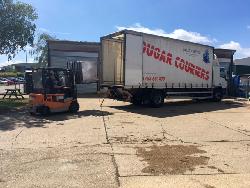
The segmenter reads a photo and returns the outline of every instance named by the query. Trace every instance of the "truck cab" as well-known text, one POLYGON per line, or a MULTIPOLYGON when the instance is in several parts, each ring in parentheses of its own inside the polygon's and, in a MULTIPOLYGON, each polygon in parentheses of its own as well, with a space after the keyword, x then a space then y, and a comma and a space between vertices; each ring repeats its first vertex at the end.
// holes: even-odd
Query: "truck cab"
POLYGON ((226 92, 226 88, 227 90, 228 83, 227 79, 228 79, 225 72, 225 68, 224 70, 223 67, 221 67, 218 60, 216 56, 215 57, 213 61, 213 86, 216 88, 217 87, 222 89, 222 93, 225 94, 226 92))

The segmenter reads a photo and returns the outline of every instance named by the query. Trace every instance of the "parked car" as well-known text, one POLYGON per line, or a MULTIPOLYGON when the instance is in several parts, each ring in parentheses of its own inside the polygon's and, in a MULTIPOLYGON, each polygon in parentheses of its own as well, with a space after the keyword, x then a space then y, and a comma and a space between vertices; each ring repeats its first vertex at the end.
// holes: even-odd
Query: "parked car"
POLYGON ((7 78, 16 84, 20 84, 24 83, 24 80, 22 78, 14 77, 9 77, 7 78))
POLYGON ((14 77, 7 77, 7 79, 11 81, 16 82, 16 78, 14 77))
POLYGON ((25 83, 25 79, 22 77, 17 77, 18 83, 22 84, 25 83))
POLYGON ((24 79, 22 79, 16 78, 15 83, 20 84, 24 84, 25 83, 24 79))
POLYGON ((0 84, 7 84, 7 82, 4 78, 0 78, 0 84))
POLYGON ((14 84, 14 81, 10 80, 6 78, 1 78, 0 81, 1 84, 10 85, 14 84))

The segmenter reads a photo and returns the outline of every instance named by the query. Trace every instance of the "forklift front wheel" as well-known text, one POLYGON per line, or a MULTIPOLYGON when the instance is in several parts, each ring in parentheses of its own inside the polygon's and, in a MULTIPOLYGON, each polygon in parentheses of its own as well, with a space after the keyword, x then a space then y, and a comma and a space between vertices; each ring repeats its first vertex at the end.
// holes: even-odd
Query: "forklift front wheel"
POLYGON ((70 113, 74 113, 78 112, 79 108, 79 103, 77 102, 72 102, 69 107, 69 111, 70 113))

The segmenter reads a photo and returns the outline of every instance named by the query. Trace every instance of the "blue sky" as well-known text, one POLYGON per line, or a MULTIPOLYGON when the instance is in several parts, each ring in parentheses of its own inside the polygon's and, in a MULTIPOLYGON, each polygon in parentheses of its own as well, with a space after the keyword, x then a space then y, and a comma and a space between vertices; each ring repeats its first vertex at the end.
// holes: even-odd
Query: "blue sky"
MULTIPOLYGON (((205 43, 217 47, 232 48, 237 50, 236 58, 250 57, 250 0, 243 0, 239 1, 235 0, 209 0, 211 1, 200 0, 103 0, 20 0, 32 4, 36 9, 40 18, 36 21, 37 27, 37 33, 47 32, 55 36, 59 39, 82 41, 98 41, 101 36, 117 31, 119 29, 127 28, 187 40, 201 43, 205 43)), ((20 53, 17 57, 9 63, 25 62, 25 57, 24 53, 20 53)), ((7 64, 7 58, 4 56, 0 56, 0 66, 7 64)), ((32 57, 28 56, 28 61, 32 62, 32 57)))

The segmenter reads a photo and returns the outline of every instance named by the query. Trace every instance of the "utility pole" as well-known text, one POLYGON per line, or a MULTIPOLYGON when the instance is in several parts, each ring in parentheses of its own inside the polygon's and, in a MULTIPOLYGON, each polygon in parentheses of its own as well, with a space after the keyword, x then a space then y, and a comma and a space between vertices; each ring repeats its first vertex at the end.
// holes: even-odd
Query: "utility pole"
POLYGON ((27 51, 25 51, 26 53, 26 65, 28 63, 27 60, 27 51))
POLYGON ((246 97, 249 101, 250 99, 250 94, 249 96, 250 90, 250 77, 249 75, 248 79, 246 93, 246 97))

